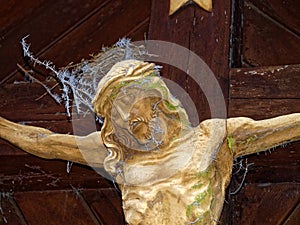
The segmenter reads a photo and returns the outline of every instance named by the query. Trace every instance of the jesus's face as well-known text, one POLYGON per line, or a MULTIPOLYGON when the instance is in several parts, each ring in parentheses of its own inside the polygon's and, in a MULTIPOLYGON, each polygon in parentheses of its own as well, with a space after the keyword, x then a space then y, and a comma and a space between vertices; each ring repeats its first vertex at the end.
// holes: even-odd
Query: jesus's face
POLYGON ((112 114, 111 121, 113 125, 115 134, 119 142, 129 148, 140 151, 148 151, 156 149, 163 145, 167 129, 167 124, 161 110, 160 111, 161 98, 158 94, 152 91, 146 91, 133 87, 131 88, 126 88, 125 91, 121 91, 115 99, 114 102, 111 113, 112 114))

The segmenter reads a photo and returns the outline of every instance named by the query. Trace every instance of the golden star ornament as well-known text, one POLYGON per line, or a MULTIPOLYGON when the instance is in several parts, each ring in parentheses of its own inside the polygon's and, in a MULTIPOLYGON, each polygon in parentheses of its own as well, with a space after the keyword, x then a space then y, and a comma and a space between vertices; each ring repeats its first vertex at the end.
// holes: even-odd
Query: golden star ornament
POLYGON ((212 8, 212 0, 170 0, 170 8, 169 15, 171 15, 175 13, 178 9, 187 4, 190 2, 194 2, 207 11, 211 12, 212 8))

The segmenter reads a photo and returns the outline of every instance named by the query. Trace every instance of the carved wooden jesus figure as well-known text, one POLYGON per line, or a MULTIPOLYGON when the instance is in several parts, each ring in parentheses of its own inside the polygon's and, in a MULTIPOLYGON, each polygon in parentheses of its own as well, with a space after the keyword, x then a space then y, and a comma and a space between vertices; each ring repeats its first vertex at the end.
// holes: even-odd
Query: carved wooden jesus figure
POLYGON ((120 188, 122 195, 125 218, 128 224, 136 225, 205 224, 217 224, 222 210, 226 188, 230 180, 232 171, 233 161, 237 157, 263 151, 282 144, 300 139, 300 113, 288 115, 266 120, 257 121, 247 118, 211 119, 201 122, 196 128, 190 125, 185 109, 181 106, 180 102, 171 95, 166 85, 156 73, 154 64, 135 60, 127 60, 115 64, 109 72, 99 83, 97 93, 93 101, 95 114, 105 119, 101 132, 96 132, 84 137, 53 133, 46 129, 12 123, 0 117, 0 137, 28 152, 46 159, 62 159, 97 167, 102 167, 114 177, 120 188))

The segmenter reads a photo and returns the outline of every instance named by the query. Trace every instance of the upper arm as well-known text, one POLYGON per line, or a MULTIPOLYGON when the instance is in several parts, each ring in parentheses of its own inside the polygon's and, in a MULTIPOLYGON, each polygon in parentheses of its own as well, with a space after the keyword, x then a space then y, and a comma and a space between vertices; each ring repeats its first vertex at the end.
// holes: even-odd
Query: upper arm
POLYGON ((300 113, 292 114, 264 120, 256 121, 249 118, 241 117, 228 119, 227 124, 228 144, 235 158, 243 155, 247 155, 258 152, 267 150, 273 147, 283 144, 287 142, 298 140, 300 139, 300 113))

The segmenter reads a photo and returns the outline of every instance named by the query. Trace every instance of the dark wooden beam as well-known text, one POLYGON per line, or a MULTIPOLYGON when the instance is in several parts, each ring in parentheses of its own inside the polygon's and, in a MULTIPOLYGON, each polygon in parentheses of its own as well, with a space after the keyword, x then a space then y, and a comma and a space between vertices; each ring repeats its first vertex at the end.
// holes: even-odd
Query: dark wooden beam
POLYGON ((300 25, 299 18, 300 5, 298 0, 291 0, 287 1, 277 0, 249 0, 247 1, 254 5, 271 18, 277 21, 285 27, 285 28, 290 30, 296 34, 300 35, 300 25))
POLYGON ((255 99, 300 99, 300 63, 295 65, 286 65, 252 68, 232 69, 230 73, 230 98, 233 99, 255 99))
MULTIPOLYGON (((136 0, 124 1, 126 0, 106 0, 96 1, 90 0, 85 2, 77 1, 67 2, 63 1, 57 4, 45 1, 41 6, 33 1, 32 4, 36 9, 32 14, 29 13, 12 15, 10 11, 7 11, 2 18, 7 18, 17 16, 16 20, 9 21, 16 26, 8 26, 9 31, 1 36, 0 55, 1 63, 0 68, 1 72, 0 79, 0 84, 11 83, 16 80, 24 80, 22 74, 17 72, 17 63, 24 65, 23 55, 21 45, 19 44, 22 38, 29 34, 31 34, 27 41, 32 44, 31 51, 42 60, 48 60, 53 61, 57 68, 65 66, 72 62, 80 62, 82 58, 89 59, 91 54, 100 52, 103 46, 109 46, 113 44, 123 37, 128 37, 134 40, 142 40, 148 30, 151 1, 145 0, 140 1, 136 0), (17 23, 19 16, 26 19, 20 19, 20 23, 17 23)), ((48 72, 40 69, 43 76, 39 76, 40 79, 44 79, 48 72)), ((20 11, 19 6, 14 6, 15 11, 20 11)))
MULTIPOLYGON (((299 191, 300 185, 291 183, 273 184, 256 184, 246 185, 243 189, 241 195, 237 196, 236 200, 236 204, 241 210, 235 214, 232 225, 236 225, 265 224, 280 225, 285 223, 290 214, 292 214, 300 199, 299 195, 299 191)), ((291 225, 295 225, 299 223, 288 223, 287 224, 291 225)), ((299 214, 298 216, 298 222, 299 222, 299 214)))
POLYGON ((266 3, 270 1, 264 1, 264 4, 259 4, 256 0, 254 5, 250 0, 245 0, 244 10, 243 41, 243 59, 246 64, 257 67, 262 66, 269 66, 293 64, 299 64, 300 44, 300 37, 296 30, 288 28, 284 23, 291 20, 290 19, 292 14, 296 16, 291 21, 291 26, 294 27, 293 21, 299 21, 299 14, 296 13, 299 6, 298 2, 294 1, 289 1, 287 5, 280 8, 280 5, 284 5, 284 1, 272 1, 273 3, 266 3), (269 9, 274 6, 274 10, 276 10, 276 14, 268 15, 269 11, 264 5, 269 4, 269 9), (282 21, 284 17, 287 21, 281 22, 278 19, 279 16, 282 21), (290 10, 291 11, 291 15, 289 15, 290 10))
MULTIPOLYGON (((229 52, 230 34, 230 16, 231 10, 230 1, 224 1, 214 4, 213 9, 211 13, 205 11, 196 5, 191 4, 182 8, 171 16, 168 15, 169 5, 169 1, 152 0, 152 9, 149 32, 149 40, 161 40, 166 41, 180 45, 192 51, 202 58, 211 69, 216 77, 223 92, 224 98, 227 99, 228 93, 229 52)), ((185 71, 180 71, 168 65, 164 65, 162 75, 167 78, 178 83, 181 87, 185 89, 192 99, 198 111, 200 121, 211 117, 210 109, 207 98, 196 82, 192 78, 187 75, 188 71, 192 69, 193 65, 188 56, 186 59, 182 59, 186 65, 185 71)), ((213 89, 218 87, 210 87, 213 89)))
POLYGON ((16 72, 16 63, 23 64, 24 61, 20 42, 23 37, 30 35, 29 41, 33 44, 32 49, 38 57, 39 56, 57 42, 68 32, 76 28, 80 23, 104 6, 110 0, 93 1, 89 1, 82 7, 81 1, 77 0, 68 3, 62 2, 55 3, 44 1, 43 4, 39 4, 34 1, 26 1, 26 5, 17 5, 20 3, 16 2, 11 6, 16 12, 23 11, 28 11, 25 13, 20 13, 12 14, 12 11, 8 11, 0 17, 4 19, 7 18, 15 17, 15 19, 7 21, 11 23, 11 25, 7 25, 7 32, 3 33, 0 50, 1 63, 0 68, 1 73, 0 78, 0 83, 2 84, 12 77, 16 72), (33 5, 34 11, 29 11, 25 10, 31 8, 31 4, 33 5))

